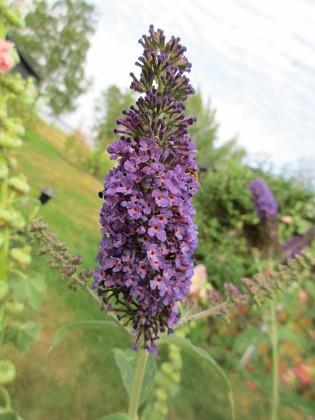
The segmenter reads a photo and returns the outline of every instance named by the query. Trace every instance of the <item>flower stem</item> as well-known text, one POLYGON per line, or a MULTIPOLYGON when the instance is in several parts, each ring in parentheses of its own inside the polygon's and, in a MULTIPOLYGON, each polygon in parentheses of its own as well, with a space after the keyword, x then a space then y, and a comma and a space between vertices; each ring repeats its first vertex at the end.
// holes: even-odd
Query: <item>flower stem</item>
MULTIPOLYGON (((230 302, 227 300, 203 311, 194 314, 184 319, 185 324, 186 323, 198 320, 204 318, 222 313, 222 311, 226 310, 230 302)), ((180 324, 178 327, 182 326, 180 324)))
POLYGON ((279 405, 280 401, 279 396, 279 349, 278 328, 276 314, 276 304, 275 300, 272 300, 270 310, 271 308, 271 335, 272 361, 272 395, 271 416, 271 420, 277 420, 278 418, 279 405))
POLYGON ((143 380, 147 361, 148 357, 148 350, 140 349, 138 359, 132 386, 129 403, 128 412, 129 416, 134 420, 138 420, 138 409, 143 380))

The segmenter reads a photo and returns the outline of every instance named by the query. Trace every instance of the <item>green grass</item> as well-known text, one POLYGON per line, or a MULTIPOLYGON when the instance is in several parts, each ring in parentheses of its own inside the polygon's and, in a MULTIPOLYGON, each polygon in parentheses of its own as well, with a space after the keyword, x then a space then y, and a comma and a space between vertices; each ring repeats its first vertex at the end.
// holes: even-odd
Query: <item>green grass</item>
POLYGON ((81 171, 66 160, 65 156, 51 144, 38 135, 27 131, 23 149, 22 148, 19 170, 25 173, 31 186, 31 194, 38 197, 42 188, 49 187, 53 188, 55 196, 48 204, 43 206, 40 212, 52 229, 59 234, 62 240, 66 240, 75 253, 80 252, 90 266, 95 257, 100 237, 98 218, 101 202, 97 194, 102 187, 101 183, 87 173, 81 171))

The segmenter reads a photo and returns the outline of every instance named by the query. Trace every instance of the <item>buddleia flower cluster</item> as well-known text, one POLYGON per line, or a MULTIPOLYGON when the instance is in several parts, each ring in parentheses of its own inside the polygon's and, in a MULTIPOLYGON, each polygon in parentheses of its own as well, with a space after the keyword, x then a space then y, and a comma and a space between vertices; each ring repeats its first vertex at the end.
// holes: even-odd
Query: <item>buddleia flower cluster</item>
POLYGON ((271 249, 272 250, 278 253, 279 251, 278 228, 278 204, 272 192, 264 180, 258 178, 249 184, 249 189, 257 215, 260 221, 259 230, 257 237, 257 242, 262 253, 269 257, 271 249))
POLYGON ((278 241, 278 205, 272 192, 264 180, 260 179, 256 179, 251 183, 249 184, 249 188, 256 211, 262 225, 265 242, 269 242, 269 246, 274 246, 280 254, 283 259, 292 259, 297 255, 301 254, 304 249, 309 246, 315 237, 315 228, 314 226, 310 228, 303 234, 298 234, 293 236, 284 243, 280 245, 278 241))
POLYGON ((121 136, 108 149, 112 159, 118 159, 118 165, 105 176, 105 184, 102 193, 104 200, 100 215, 102 238, 97 259, 99 266, 94 269, 94 286, 110 311, 116 311, 119 319, 133 326, 136 345, 140 344, 153 353, 157 352, 156 341, 163 330, 170 332, 179 319, 179 311, 177 305, 189 291, 193 268, 193 253, 197 244, 197 228, 192 218, 195 212, 191 202, 198 185, 194 178, 197 168, 195 158, 196 148, 188 134, 188 128, 197 119, 185 116, 184 100, 194 92, 185 73, 190 71, 191 65, 184 55, 186 48, 180 45, 180 39, 173 37, 166 43, 163 31, 150 26, 149 35, 144 35, 139 42, 144 48, 143 54, 136 64, 142 70, 139 79, 132 73, 131 89, 140 94, 136 104, 123 112, 123 117, 117 120, 119 127, 114 131, 121 136))
POLYGON ((260 220, 263 221, 278 214, 278 205, 274 196, 272 192, 264 180, 257 178, 253 182, 249 184, 249 189, 254 203, 255 209, 260 220))

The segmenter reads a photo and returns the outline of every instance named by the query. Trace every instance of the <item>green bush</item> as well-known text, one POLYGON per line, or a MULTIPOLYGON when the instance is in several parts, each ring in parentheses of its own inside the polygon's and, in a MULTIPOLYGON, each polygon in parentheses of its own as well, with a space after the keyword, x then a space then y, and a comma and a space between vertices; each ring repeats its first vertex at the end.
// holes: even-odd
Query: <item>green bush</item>
POLYGON ((259 246, 259 220, 255 212, 248 188, 248 184, 257 178, 264 178, 275 196, 279 206, 279 239, 282 243, 294 234, 305 232, 310 225, 315 224, 315 195, 313 191, 306 189, 294 178, 288 179, 281 176, 271 175, 260 169, 253 169, 239 163, 231 162, 214 172, 210 170, 201 174, 201 187, 195 197, 194 202, 197 212, 196 220, 199 230, 199 244, 196 254, 197 263, 204 263, 207 268, 208 278, 210 282, 219 288, 226 282, 237 283, 241 277, 253 275, 257 271, 252 254, 254 248, 259 246))

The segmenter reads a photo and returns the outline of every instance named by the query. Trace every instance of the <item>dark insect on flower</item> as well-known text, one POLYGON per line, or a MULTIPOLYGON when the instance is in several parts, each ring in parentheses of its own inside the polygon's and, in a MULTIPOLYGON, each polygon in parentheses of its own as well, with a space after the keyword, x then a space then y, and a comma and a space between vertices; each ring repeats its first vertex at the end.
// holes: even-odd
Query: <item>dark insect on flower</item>
POLYGON ((103 198, 103 194, 102 191, 99 191, 98 194, 99 198, 103 198))
POLYGON ((189 291, 194 264, 192 256, 197 244, 197 228, 192 218, 195 213, 192 204, 192 197, 198 186, 195 177, 197 170, 195 155, 196 148, 188 134, 188 127, 197 120, 191 117, 186 118, 184 102, 188 96, 194 92, 185 73, 190 71, 191 65, 183 54, 187 50, 180 45, 180 39, 173 37, 166 43, 163 31, 150 26, 149 35, 144 35, 139 42, 145 50, 136 65, 142 69, 139 79, 132 73, 131 88, 140 94, 136 104, 123 112, 124 117, 116 120, 120 128, 114 131, 122 136, 107 149, 113 159, 118 159, 118 165, 105 176, 104 201, 100 215, 103 235, 97 258, 99 266, 94 269, 94 286, 110 311, 115 311, 122 322, 131 323, 134 330, 135 344, 142 342, 142 346, 157 354, 156 341, 162 331, 170 332, 179 319, 179 311, 177 305, 189 291))

